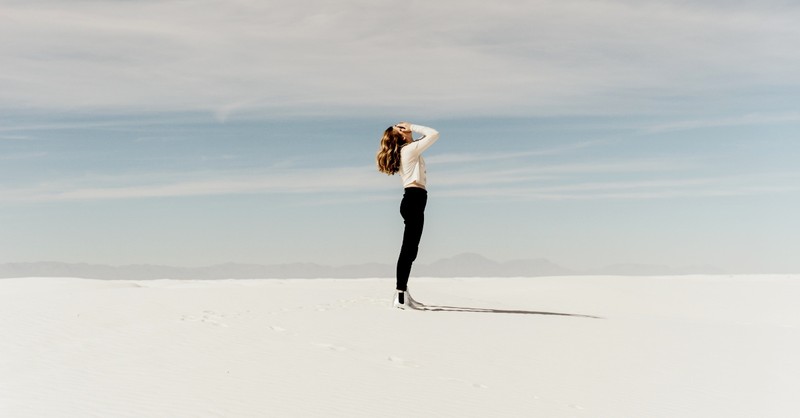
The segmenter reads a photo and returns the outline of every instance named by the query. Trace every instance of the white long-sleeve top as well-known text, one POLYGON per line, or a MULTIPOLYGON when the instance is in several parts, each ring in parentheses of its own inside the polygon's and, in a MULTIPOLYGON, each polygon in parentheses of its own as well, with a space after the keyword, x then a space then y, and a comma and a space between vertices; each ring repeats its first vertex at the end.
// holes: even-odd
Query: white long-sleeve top
POLYGON ((423 136, 417 140, 406 145, 401 148, 401 160, 399 173, 402 175, 403 187, 420 187, 424 189, 426 186, 426 171, 425 162, 421 154, 435 142, 439 137, 439 132, 432 128, 412 124, 410 128, 412 132, 423 134, 423 136))

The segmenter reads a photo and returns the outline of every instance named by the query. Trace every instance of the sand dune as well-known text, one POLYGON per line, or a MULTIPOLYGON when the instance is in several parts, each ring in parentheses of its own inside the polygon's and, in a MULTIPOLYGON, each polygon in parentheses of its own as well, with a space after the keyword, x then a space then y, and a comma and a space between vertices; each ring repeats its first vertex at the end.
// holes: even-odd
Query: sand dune
POLYGON ((414 297, 429 305, 449 308, 431 312, 395 310, 389 307, 393 282, 385 279, 159 281, 112 281, 63 278, 0 279, 0 417, 478 417, 784 417, 800 415, 795 395, 800 385, 800 276, 682 276, 676 277, 412 278, 414 297))

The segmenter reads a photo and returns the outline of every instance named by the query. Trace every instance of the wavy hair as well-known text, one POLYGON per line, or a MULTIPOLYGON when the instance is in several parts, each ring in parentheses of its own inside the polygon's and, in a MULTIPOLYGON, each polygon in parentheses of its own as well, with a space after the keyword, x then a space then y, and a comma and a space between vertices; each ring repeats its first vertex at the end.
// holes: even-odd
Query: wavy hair
POLYGON ((380 147, 376 156, 378 170, 389 175, 393 175, 399 171, 401 158, 400 151, 406 143, 403 135, 395 130, 393 126, 386 129, 381 140, 380 147))

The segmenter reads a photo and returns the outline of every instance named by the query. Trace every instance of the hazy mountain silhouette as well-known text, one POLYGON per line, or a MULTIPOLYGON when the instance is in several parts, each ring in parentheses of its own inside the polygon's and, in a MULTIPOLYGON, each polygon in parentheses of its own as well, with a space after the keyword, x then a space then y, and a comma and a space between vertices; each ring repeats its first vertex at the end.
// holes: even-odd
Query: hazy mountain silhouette
MULTIPOLYGON (((114 266, 79 263, 45 262, 30 263, 12 263, 0 264, 0 278, 25 277, 67 277, 140 280, 151 279, 205 279, 294 278, 346 278, 395 277, 395 264, 370 263, 357 265, 331 266, 310 263, 295 263, 268 265, 229 263, 195 268, 156 265, 132 265, 114 266)), ((475 253, 464 253, 428 264, 416 263, 413 272, 414 276, 445 277, 527 277, 573 275, 659 275, 682 274, 718 274, 726 272, 711 266, 673 268, 666 266, 635 264, 617 264, 597 269, 580 271, 566 268, 545 259, 526 259, 503 262, 497 262, 475 253)))
POLYGON ((415 266, 414 271, 416 275, 438 277, 497 277, 567 275, 576 274, 575 271, 564 268, 545 259, 516 260, 500 263, 473 253, 463 253, 450 258, 442 259, 430 264, 415 266))

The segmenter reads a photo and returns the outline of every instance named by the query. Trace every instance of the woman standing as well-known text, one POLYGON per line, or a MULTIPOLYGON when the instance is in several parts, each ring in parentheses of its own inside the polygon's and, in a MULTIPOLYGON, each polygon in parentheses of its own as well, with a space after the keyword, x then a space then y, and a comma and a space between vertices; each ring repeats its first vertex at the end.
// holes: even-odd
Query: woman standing
POLYGON ((424 224, 424 212, 427 201, 425 162, 421 154, 439 138, 439 133, 433 128, 402 122, 385 129, 377 156, 378 170, 389 175, 400 173, 404 188, 404 193, 400 207, 400 212, 404 220, 405 226, 400 254, 398 259, 396 273, 397 280, 393 306, 402 309, 413 309, 421 306, 411 296, 407 288, 407 284, 413 262, 416 258, 424 224), (412 131, 424 135, 415 141, 412 136, 412 131))

